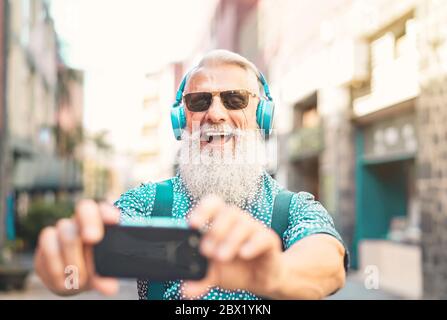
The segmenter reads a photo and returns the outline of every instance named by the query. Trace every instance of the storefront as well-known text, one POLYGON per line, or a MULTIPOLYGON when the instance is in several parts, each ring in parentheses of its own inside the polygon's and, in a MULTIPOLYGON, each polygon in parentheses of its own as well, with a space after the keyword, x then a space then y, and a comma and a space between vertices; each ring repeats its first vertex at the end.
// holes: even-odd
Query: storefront
POLYGON ((404 106, 386 108, 386 112, 378 113, 368 119, 360 119, 356 132, 356 220, 354 244, 352 255, 352 265, 362 270, 371 265, 375 266, 380 273, 380 283, 388 289, 404 296, 417 297, 421 294, 421 267, 420 232, 419 225, 420 215, 416 187, 415 158, 418 150, 414 102, 410 101, 404 106))

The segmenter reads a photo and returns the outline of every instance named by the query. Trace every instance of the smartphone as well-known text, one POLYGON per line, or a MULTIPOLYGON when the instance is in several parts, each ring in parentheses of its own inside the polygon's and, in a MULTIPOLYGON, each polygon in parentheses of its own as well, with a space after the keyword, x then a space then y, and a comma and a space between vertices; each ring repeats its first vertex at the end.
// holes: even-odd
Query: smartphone
POLYGON ((163 281, 183 279, 188 280, 198 280, 203 278, 206 274, 208 263, 207 259, 199 253, 199 246, 202 235, 200 231, 182 226, 172 226, 161 223, 155 223, 151 226, 113 225, 105 226, 105 235, 101 242, 94 246, 94 261, 97 275, 109 277, 144 279, 155 281, 163 281))

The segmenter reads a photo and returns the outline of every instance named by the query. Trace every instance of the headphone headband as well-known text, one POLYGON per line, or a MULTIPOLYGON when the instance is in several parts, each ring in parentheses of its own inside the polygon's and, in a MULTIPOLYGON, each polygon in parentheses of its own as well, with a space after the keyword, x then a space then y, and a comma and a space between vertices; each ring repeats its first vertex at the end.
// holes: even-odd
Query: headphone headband
POLYGON ((177 107, 181 104, 183 95, 184 89, 185 88, 187 79, 190 73, 189 71, 184 77, 181 82, 178 90, 176 96, 176 100, 173 106, 173 107, 177 107))
POLYGON ((265 79, 264 75, 259 71, 258 70, 259 74, 259 80, 260 80, 263 87, 264 92, 266 96, 269 101, 273 101, 272 96, 271 98, 269 87, 266 80, 265 79))

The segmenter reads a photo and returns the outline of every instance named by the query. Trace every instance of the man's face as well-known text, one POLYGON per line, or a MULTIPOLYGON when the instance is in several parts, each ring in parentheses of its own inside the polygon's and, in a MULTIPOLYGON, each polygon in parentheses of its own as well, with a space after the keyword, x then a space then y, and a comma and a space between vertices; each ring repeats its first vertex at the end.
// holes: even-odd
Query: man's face
MULTIPOLYGON (((247 107, 240 110, 227 110, 221 100, 219 95, 215 95, 208 110, 201 112, 191 112, 186 107, 187 129, 183 132, 179 161, 179 171, 189 191, 195 198, 199 199, 208 194, 213 193, 222 197, 226 202, 239 205, 253 197, 264 167, 263 155, 264 145, 260 135, 257 135, 256 110, 259 98, 250 97, 247 107)), ((249 72, 238 66, 223 64, 203 67, 195 71, 191 76, 185 89, 185 94, 196 92, 217 92, 229 90, 246 90, 259 96, 259 90, 257 78, 254 73, 249 72)))
MULTIPOLYGON (((207 111, 201 112, 192 112, 186 108, 187 130, 191 133, 200 128, 201 139, 200 148, 225 148, 229 147, 233 148, 235 144, 235 137, 231 135, 227 137, 215 138, 210 141, 205 137, 207 128, 226 128, 246 130, 253 130, 257 129, 256 116, 256 110, 259 100, 257 97, 250 97, 247 107, 241 110, 230 110, 226 109, 221 100, 219 95, 215 95, 211 105, 207 111)), ((185 90, 185 94, 196 92, 211 92, 231 90, 239 90, 244 89, 259 96, 259 88, 256 76, 252 73, 238 66, 229 64, 221 64, 219 65, 203 67, 194 72, 188 81, 185 90)))

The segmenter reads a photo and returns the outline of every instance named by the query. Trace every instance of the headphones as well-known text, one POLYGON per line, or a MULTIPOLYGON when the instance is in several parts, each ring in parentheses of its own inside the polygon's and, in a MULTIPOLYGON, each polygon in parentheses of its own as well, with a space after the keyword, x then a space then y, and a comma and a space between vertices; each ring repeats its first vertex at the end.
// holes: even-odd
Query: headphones
MULTIPOLYGON (((259 127, 263 132, 265 139, 268 139, 272 132, 274 111, 275 105, 271 96, 270 93, 269 87, 264 77, 260 71, 259 73, 259 79, 263 87, 264 92, 267 99, 260 98, 256 112, 256 120, 259 127)), ((186 126, 186 122, 185 107, 182 103, 183 95, 187 79, 190 73, 189 71, 184 77, 180 85, 176 95, 176 100, 173 105, 171 111, 171 122, 175 138, 180 141, 183 130, 186 126)))

